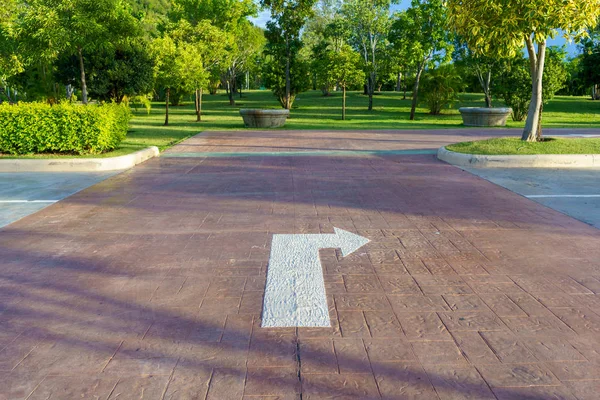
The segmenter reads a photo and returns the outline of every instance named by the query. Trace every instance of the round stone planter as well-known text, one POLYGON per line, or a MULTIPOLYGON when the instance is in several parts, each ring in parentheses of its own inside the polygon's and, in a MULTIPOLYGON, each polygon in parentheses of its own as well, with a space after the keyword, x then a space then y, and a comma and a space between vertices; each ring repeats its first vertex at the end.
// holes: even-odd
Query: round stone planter
POLYGON ((240 109, 240 113, 244 121, 245 127, 254 128, 273 128, 280 127, 284 125, 289 114, 289 110, 285 109, 240 109))
POLYGON ((475 126, 479 127, 494 126, 505 126, 508 118, 512 112, 512 108, 500 108, 466 107, 459 108, 465 127, 466 126, 475 126))

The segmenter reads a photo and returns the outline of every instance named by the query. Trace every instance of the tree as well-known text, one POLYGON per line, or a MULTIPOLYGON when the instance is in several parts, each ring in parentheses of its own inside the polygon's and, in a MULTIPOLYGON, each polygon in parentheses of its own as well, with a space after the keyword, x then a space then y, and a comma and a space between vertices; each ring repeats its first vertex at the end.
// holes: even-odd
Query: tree
POLYGON ((99 49, 111 47, 117 43, 140 33, 139 25, 129 12, 125 3, 121 0, 31 0, 23 10, 23 14, 17 21, 21 50, 29 56, 29 61, 37 60, 48 62, 53 62, 62 54, 72 54, 77 55, 79 62, 82 99, 84 105, 88 102, 84 54, 93 52, 99 49))
POLYGON ((271 58, 268 69, 272 84, 274 84, 273 90, 278 97, 283 108, 291 109, 296 94, 306 88, 306 76, 308 71, 307 67, 298 56, 302 43, 300 39, 300 32, 306 21, 312 14, 312 10, 315 0, 261 0, 262 6, 270 8, 271 19, 267 24, 267 30, 265 34, 267 41, 265 52, 271 58), (281 80, 285 85, 284 91, 281 85, 281 80))
MULTIPOLYGON (((84 56, 89 94, 101 101, 115 101, 120 103, 126 95, 129 98, 139 95, 145 95, 151 92, 154 86, 154 60, 144 44, 130 43, 113 49, 109 48, 103 48, 91 54, 84 56)), ((60 57, 55 63, 55 69, 54 78, 65 85, 71 85, 77 82, 78 67, 79 62, 78 57, 73 55, 60 57)))
POLYGON ((598 67, 600 64, 600 32, 592 33, 592 36, 582 41, 580 45, 581 54, 580 63, 580 74, 582 83, 588 88, 591 88, 591 95, 593 100, 600 100, 600 70, 598 67))
POLYGON ((492 106, 491 81, 493 70, 496 66, 498 60, 484 55, 473 52, 462 38, 456 36, 452 57, 456 65, 476 77, 484 94, 485 98, 486 107, 491 108, 492 106))
POLYGON ((165 89, 165 126, 169 125, 169 99, 171 90, 182 86, 182 80, 180 74, 181 70, 180 65, 177 61, 179 55, 175 41, 167 35, 163 37, 155 39, 152 43, 151 49, 155 62, 154 74, 158 86, 165 89))
POLYGON ((316 90, 318 86, 323 92, 324 97, 328 95, 330 88, 326 81, 326 74, 324 70, 325 62, 324 55, 333 40, 329 27, 339 18, 336 14, 341 4, 341 0, 318 0, 313 7, 313 13, 312 17, 308 19, 303 29, 301 38, 303 46, 300 52, 300 56, 307 60, 311 60, 310 64, 313 89, 316 90))
POLYGON ((167 34, 175 41, 177 60, 175 60, 176 66, 180 79, 180 88, 185 91, 195 93, 195 103, 196 121, 201 122, 203 88, 209 85, 211 71, 226 59, 229 36, 222 30, 216 27, 208 20, 201 20, 193 25, 188 21, 183 19, 168 26, 167 34))
POLYGON ((390 4, 390 0, 348 0, 343 4, 341 12, 349 28, 351 35, 351 43, 362 55, 364 65, 367 76, 366 89, 369 99, 368 109, 370 112, 373 108, 373 99, 374 89, 377 81, 378 65, 378 52, 384 48, 390 26, 389 8, 390 4))
POLYGON ((338 51, 332 49, 327 53, 328 65, 328 73, 330 80, 337 83, 342 89, 342 120, 346 120, 346 90, 348 86, 360 84, 364 81, 365 74, 360 67, 360 55, 356 52, 348 45, 344 44, 338 51))
POLYGON ((418 98, 419 87, 421 76, 428 65, 448 60, 452 49, 451 35, 446 26, 447 22, 446 12, 442 0, 412 0, 411 5, 407 10, 396 14, 393 24, 394 40, 403 43, 402 45, 407 47, 405 51, 409 54, 409 59, 415 70, 415 80, 413 89, 410 120, 414 120, 418 98))
POLYGON ((230 105, 235 105, 234 93, 237 89, 236 81, 238 77, 248 66, 258 54, 262 52, 265 42, 264 31, 260 28, 253 25, 248 21, 244 19, 236 28, 232 33, 233 39, 227 50, 229 56, 224 66, 230 105))
POLYGON ((473 51, 490 56, 515 56, 525 45, 528 54, 531 83, 531 98, 522 140, 529 141, 540 141, 542 135, 541 124, 543 76, 546 54, 546 42, 549 37, 555 37, 560 29, 567 38, 581 38, 587 34, 586 29, 595 25, 600 14, 600 0, 513 0, 509 2, 502 0, 446 0, 451 24, 467 42, 473 51))

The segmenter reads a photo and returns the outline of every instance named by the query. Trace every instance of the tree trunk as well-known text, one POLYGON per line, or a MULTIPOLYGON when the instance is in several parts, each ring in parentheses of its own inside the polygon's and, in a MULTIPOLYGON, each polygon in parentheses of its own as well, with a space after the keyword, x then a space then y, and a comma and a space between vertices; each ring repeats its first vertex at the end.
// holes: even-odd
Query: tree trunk
POLYGON ((485 96, 486 107, 491 108, 492 108, 492 100, 490 92, 491 75, 491 71, 490 69, 487 73, 484 90, 485 96))
POLYGON ((87 87, 86 83, 86 79, 84 65, 82 53, 82 48, 78 46, 78 51, 80 67, 80 77, 81 81, 82 97, 82 103, 84 104, 88 104, 87 87))
POLYGON ((284 108, 290 110, 291 108, 291 86, 290 65, 290 61, 291 55, 289 43, 289 39, 286 39, 286 61, 285 78, 286 82, 285 103, 284 108))
POLYGON ((371 72, 369 75, 367 88, 368 92, 369 100, 368 107, 368 111, 372 111, 373 107, 373 98, 375 82, 374 72, 371 72))
POLYGON ((168 88, 166 89, 165 100, 166 109, 165 112, 165 119, 164 126, 167 126, 169 123, 169 102, 170 92, 170 88, 168 88))
POLYGON ((482 72, 478 67, 476 73, 481 86, 484 93, 485 101, 487 108, 492 108, 492 101, 490 93, 491 71, 492 70, 488 70, 485 76, 485 78, 482 72))
POLYGON ((200 87, 199 92, 199 97, 198 104, 199 102, 198 111, 198 121, 201 121, 202 113, 202 103, 203 89, 204 88, 200 87))
POLYGON ((591 89, 591 94, 592 100, 599 100, 600 98, 600 92, 597 84, 594 84, 591 89))
POLYGON ((424 62, 423 64, 418 66, 413 89, 411 108, 410 116, 409 120, 414 120, 415 118, 416 107, 418 102, 418 92, 420 79, 424 66, 424 62))
POLYGON ((522 141, 535 142, 541 140, 541 129, 540 122, 543 102, 542 93, 542 82, 545 59, 546 41, 544 40, 538 43, 538 51, 536 56, 536 54, 532 38, 528 35, 526 39, 529 56, 532 85, 532 93, 527 118, 522 136, 522 141))
MULTIPOLYGON (((230 87, 229 93, 228 91, 229 103, 230 106, 234 106, 235 104, 235 102, 233 90, 232 91, 230 87)), ((229 87, 229 84, 228 85, 229 87)))
POLYGON ((201 121, 200 108, 200 89, 196 89, 195 92, 195 105, 196 115, 197 117, 196 122, 200 122, 201 121))
POLYGON ((342 86, 343 95, 342 106, 342 120, 345 120, 346 114, 346 85, 342 86))
POLYGON ((399 92, 401 91, 401 82, 402 74, 399 70, 397 73, 397 75, 396 90, 394 91, 399 92))
POLYGON ((404 85, 403 101, 404 100, 406 100, 407 87, 406 80, 406 71, 404 71, 405 80, 404 85))

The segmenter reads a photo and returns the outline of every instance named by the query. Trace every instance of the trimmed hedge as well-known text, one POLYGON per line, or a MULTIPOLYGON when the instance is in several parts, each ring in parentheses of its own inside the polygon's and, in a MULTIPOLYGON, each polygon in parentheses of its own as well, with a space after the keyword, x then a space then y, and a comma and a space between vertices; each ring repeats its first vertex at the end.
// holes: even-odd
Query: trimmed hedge
POLYGON ((46 103, 20 103, 16 105, 0 104, 0 152, 12 154, 52 153, 96 154, 115 149, 126 136, 131 115, 128 106, 115 104, 91 105, 84 106, 65 102, 51 106, 46 103))

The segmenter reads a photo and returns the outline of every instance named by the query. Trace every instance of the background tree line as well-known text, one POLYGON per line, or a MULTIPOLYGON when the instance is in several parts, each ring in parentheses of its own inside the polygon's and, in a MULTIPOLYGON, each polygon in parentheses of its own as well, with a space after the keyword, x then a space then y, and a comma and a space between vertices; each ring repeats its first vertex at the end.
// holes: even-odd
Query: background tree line
POLYGON ((165 125, 168 121, 169 105, 177 105, 185 95, 193 96, 197 121, 202 121, 202 97, 206 89, 212 94, 224 89, 232 106, 243 88, 267 87, 272 90, 282 107, 291 109, 298 93, 312 88, 321 90, 324 96, 349 89, 361 89, 368 99, 366 107, 370 112, 376 105, 376 94, 383 90, 395 90, 412 96, 410 119, 414 119, 416 107, 424 103, 434 115, 451 105, 460 91, 483 92, 486 106, 504 103, 513 108, 513 119, 528 119, 530 140, 541 137, 540 117, 543 104, 557 93, 575 95, 589 94, 594 99, 600 99, 600 30, 597 23, 600 10, 600 0, 565 0, 555 0, 515 1, 508 7, 497 7, 501 0, 476 0, 466 6, 460 1, 414 0, 406 10, 390 13, 391 0, 261 0, 259 5, 250 0, 47 0, 0 0, 0 99, 13 102, 19 100, 43 100, 53 103, 63 99, 148 103, 150 98, 165 100, 165 125), (563 48, 547 47, 546 40, 560 32, 578 41, 578 55, 569 57, 563 48), (270 10, 271 19, 263 29, 252 24, 248 18, 255 15, 260 7, 270 10), (518 17, 526 9, 530 11, 527 18, 518 17))

